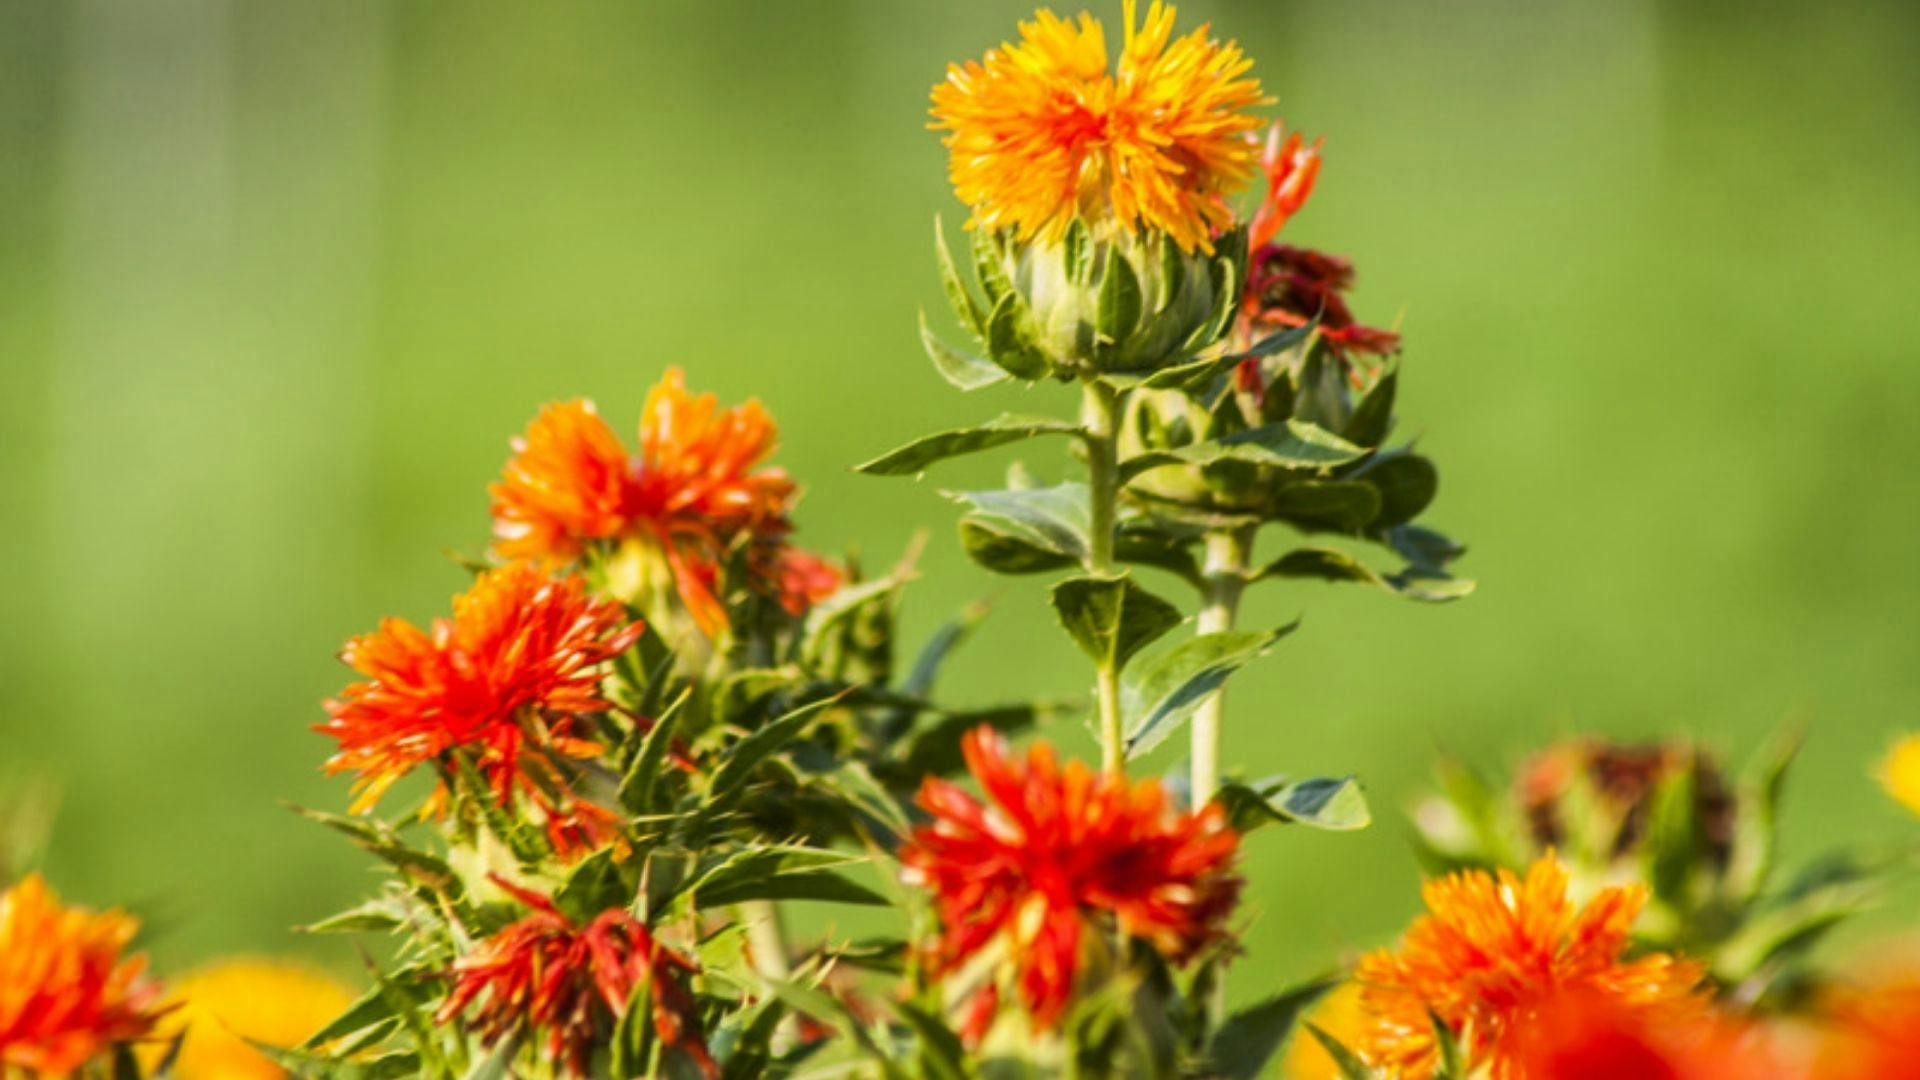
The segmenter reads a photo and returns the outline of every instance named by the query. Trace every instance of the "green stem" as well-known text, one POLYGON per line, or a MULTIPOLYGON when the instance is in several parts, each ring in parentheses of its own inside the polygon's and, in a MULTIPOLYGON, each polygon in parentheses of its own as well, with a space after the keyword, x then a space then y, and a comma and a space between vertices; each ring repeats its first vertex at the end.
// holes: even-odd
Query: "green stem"
MULTIPOLYGON (((1233 628, 1245 585, 1255 531, 1253 525, 1212 531, 1206 535, 1201 609, 1197 621, 1198 634, 1225 632, 1233 628)), ((1219 753, 1225 705, 1225 690, 1217 690, 1201 706, 1194 716, 1191 731, 1191 770, 1192 804, 1198 808, 1212 800, 1219 787, 1219 753)))
MULTIPOLYGON (((1126 394, 1092 378, 1083 381, 1083 422, 1089 469, 1090 532, 1086 568, 1091 575, 1111 575, 1116 571, 1114 553, 1119 485, 1117 454, 1117 433, 1126 394)), ((1096 671, 1096 694, 1104 768, 1116 776, 1124 771, 1124 739, 1119 699, 1119 672, 1116 664, 1100 663, 1096 671)))

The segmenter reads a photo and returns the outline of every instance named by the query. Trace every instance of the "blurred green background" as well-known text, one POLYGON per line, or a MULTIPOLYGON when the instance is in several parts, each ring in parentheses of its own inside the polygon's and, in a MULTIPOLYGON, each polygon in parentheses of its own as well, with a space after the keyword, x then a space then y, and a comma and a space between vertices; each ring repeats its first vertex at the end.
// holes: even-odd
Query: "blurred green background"
MULTIPOLYGON (((440 550, 484 543, 487 483, 539 402, 584 393, 629 432, 644 390, 670 362, 729 399, 758 394, 784 423, 783 461, 807 483, 802 539, 887 560, 922 526, 933 536, 908 612, 918 634, 969 598, 1000 593, 1000 610, 946 686, 962 702, 1080 690, 1080 661, 1047 618, 1040 583, 995 581, 961 560, 939 486, 995 475, 1005 459, 957 465, 920 484, 855 477, 846 466, 935 426, 1060 403, 1049 391, 954 394, 919 355, 913 312, 940 306, 929 241, 933 214, 959 220, 923 106, 944 65, 1011 36, 1024 2, 640 2, 595 4, 14 0, 0 6, 0 541, 0 776, 50 776, 67 791, 48 870, 72 897, 140 906, 163 970, 231 949, 348 956, 288 932, 371 887, 367 862, 277 803, 344 804, 346 784, 319 777, 318 702, 347 680, 333 650, 386 613, 432 617, 463 579, 440 550)), ((1291 123, 1328 137, 1320 190, 1287 235, 1358 259, 1361 315, 1408 333, 1402 421, 1444 470, 1433 523, 1470 542, 1471 600, 1427 609, 1353 587, 1290 585, 1258 596, 1253 619, 1306 615, 1305 629, 1236 687, 1227 759, 1253 773, 1359 771, 1381 820, 1364 835, 1261 834, 1248 863, 1256 919, 1238 993, 1251 994, 1390 934, 1416 904, 1400 814, 1440 744, 1492 766, 1565 731, 1692 732, 1739 752, 1796 711, 1813 735, 1791 795, 1791 850, 1914 829, 1865 778, 1870 757, 1920 713, 1920 369, 1920 5, 1864 2, 1217 0, 1182 7, 1244 43, 1291 123)))

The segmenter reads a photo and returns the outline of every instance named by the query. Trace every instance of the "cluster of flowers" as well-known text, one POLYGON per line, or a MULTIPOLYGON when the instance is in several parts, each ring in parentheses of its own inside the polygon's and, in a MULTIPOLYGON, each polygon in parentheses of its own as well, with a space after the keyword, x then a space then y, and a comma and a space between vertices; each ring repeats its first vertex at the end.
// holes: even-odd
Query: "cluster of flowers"
MULTIPOLYGON (((353 777, 351 815, 306 811, 391 869, 379 895, 310 929, 393 937, 373 987, 296 1045, 257 1045, 277 1069, 317 1077, 1254 1077, 1273 1066, 1296 1078, 1899 1077, 1920 1061, 1920 983, 1839 988, 1807 946, 1872 899, 1877 867, 1824 865, 1776 887, 1771 833, 1788 750, 1769 752, 1736 784, 1693 748, 1570 744, 1545 754, 1505 791, 1443 761, 1441 791, 1416 817, 1428 912, 1340 979, 1282 988, 1229 1015, 1224 978, 1237 948, 1244 838, 1267 823, 1346 831, 1370 821, 1354 779, 1245 779, 1219 767, 1227 679, 1294 629, 1237 627, 1242 591, 1273 578, 1363 583, 1418 602, 1457 600, 1473 587, 1449 572, 1462 547, 1416 521, 1437 492, 1437 468, 1406 446, 1390 446, 1401 337, 1354 317, 1350 260, 1277 240, 1316 186, 1323 148, 1253 115, 1267 100, 1239 47, 1127 0, 1117 59, 1098 20, 1039 13, 1014 42, 951 69, 932 97, 956 192, 971 212, 971 283, 940 239, 944 291, 979 355, 922 334, 937 371, 960 390, 1057 381, 1081 391, 1075 417, 1011 415, 922 438, 861 466, 868 474, 914 475, 947 458, 1050 436, 1069 439, 1081 477, 1044 485, 1018 467, 1003 488, 957 493, 967 554, 999 574, 1055 573, 1053 612, 1090 661, 1098 767, 1008 738, 1078 704, 946 705, 935 690, 942 663, 983 615, 964 611, 900 664, 895 619, 912 560, 878 576, 793 546, 797 484, 769 464, 775 425, 756 402, 725 408, 671 371, 648 393, 632 451, 584 400, 547 406, 532 420, 490 492, 494 543, 448 615, 425 626, 391 618, 341 653, 358 678, 326 705, 327 771, 353 777), (792 903, 901 909, 906 918, 858 939, 788 926, 792 903), (1192 586, 1195 634, 1164 645, 1189 614, 1135 579, 1143 567, 1192 586), (1131 776, 1144 754, 1184 731, 1192 753, 1177 776, 1131 776), (1259 565, 1254 544, 1273 524, 1304 542, 1259 565), (1381 572, 1348 548, 1370 543, 1405 561, 1381 572), (390 822, 373 811, 404 795, 409 809, 390 822), (1233 201, 1258 180, 1266 190, 1249 209, 1233 201)), ((166 997, 128 950, 131 919, 64 908, 30 875, 0 895, 0 1073, 187 1077, 166 997)), ((1889 786, 1920 804, 1920 743, 1889 761, 1889 786)))

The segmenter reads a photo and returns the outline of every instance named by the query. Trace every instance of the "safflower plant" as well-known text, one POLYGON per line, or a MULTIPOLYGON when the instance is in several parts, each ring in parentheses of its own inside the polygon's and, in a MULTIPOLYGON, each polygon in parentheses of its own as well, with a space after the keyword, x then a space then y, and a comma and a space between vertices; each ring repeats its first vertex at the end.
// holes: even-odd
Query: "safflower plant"
MULTIPOLYGON (((986 614, 963 610, 909 657, 896 629, 913 553, 878 573, 795 545, 798 483, 772 463, 777 428, 758 402, 724 405, 669 368, 646 394, 632 445, 584 399, 539 408, 487 492, 494 535, 445 615, 423 623, 390 617, 343 648, 350 682, 324 704, 325 771, 351 778, 347 813, 301 810, 387 868, 374 896, 307 929, 372 937, 368 987, 323 1023, 301 1019, 347 994, 306 970, 239 960, 181 980, 175 997, 132 950, 133 917, 64 905, 9 847, 0 907, 0 1076, 436 1078, 825 1077, 1348 1078, 1883 1077, 1912 1075, 1919 1003, 1911 977, 1851 978, 1808 948, 1824 930, 1866 908, 1899 860, 1832 859, 1781 885, 1772 869, 1788 738, 1732 782, 1704 749, 1575 741, 1541 750, 1504 789, 1443 758, 1440 795, 1414 809, 1416 850, 1433 875, 1401 940, 1293 983, 1232 969, 1246 921, 1240 861, 1264 825, 1352 831, 1372 820, 1356 777, 1245 777, 1220 768, 1228 680, 1297 628, 1240 625, 1240 599, 1252 584, 1302 579, 1363 584, 1420 603, 1467 597, 1459 544, 1420 520, 1437 495, 1437 466, 1395 435, 1402 336, 1355 315, 1351 260, 1281 240, 1320 176, 1323 147, 1258 115, 1270 103, 1241 48, 1126 0, 1115 50, 1100 20, 1039 12, 1012 42, 947 71, 930 108, 968 224, 966 271, 936 219, 936 269, 967 347, 920 328, 935 371, 961 392, 1062 383, 1080 395, 1070 415, 1009 414, 920 438, 858 466, 866 474, 913 477, 952 457, 1045 439, 1067 450, 1012 469, 1004 487, 951 492, 966 553, 991 573, 1051 576, 1051 612, 1089 663, 1089 700, 954 707, 938 692, 941 666, 986 614), (1029 730, 1075 714, 1089 721, 1100 759, 1077 761, 1029 730), (1145 755, 1180 736, 1185 764, 1155 776, 1145 755), (1188 587, 1169 600, 1149 580, 1188 587)), ((1880 769, 1892 796, 1920 809, 1920 742, 1906 740, 1880 769)))

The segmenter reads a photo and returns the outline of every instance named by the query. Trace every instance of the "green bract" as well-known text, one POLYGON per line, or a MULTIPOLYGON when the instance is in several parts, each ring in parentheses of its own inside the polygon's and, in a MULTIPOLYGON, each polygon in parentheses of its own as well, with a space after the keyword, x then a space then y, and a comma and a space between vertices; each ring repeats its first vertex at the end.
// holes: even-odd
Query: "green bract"
POLYGON ((945 346, 923 328, 923 342, 942 375, 962 389, 976 389, 1008 376, 1030 382, 1049 375, 1064 378, 1093 375, 1143 376, 1189 360, 1220 341, 1236 312, 1244 269, 1245 232, 1237 231, 1219 239, 1214 253, 1185 252, 1161 234, 1137 235, 1114 227, 1089 227, 1077 221, 1060 240, 1020 241, 1005 233, 977 232, 973 235, 973 269, 979 295, 963 280, 936 224, 944 290, 957 318, 985 348, 984 360, 945 346))

